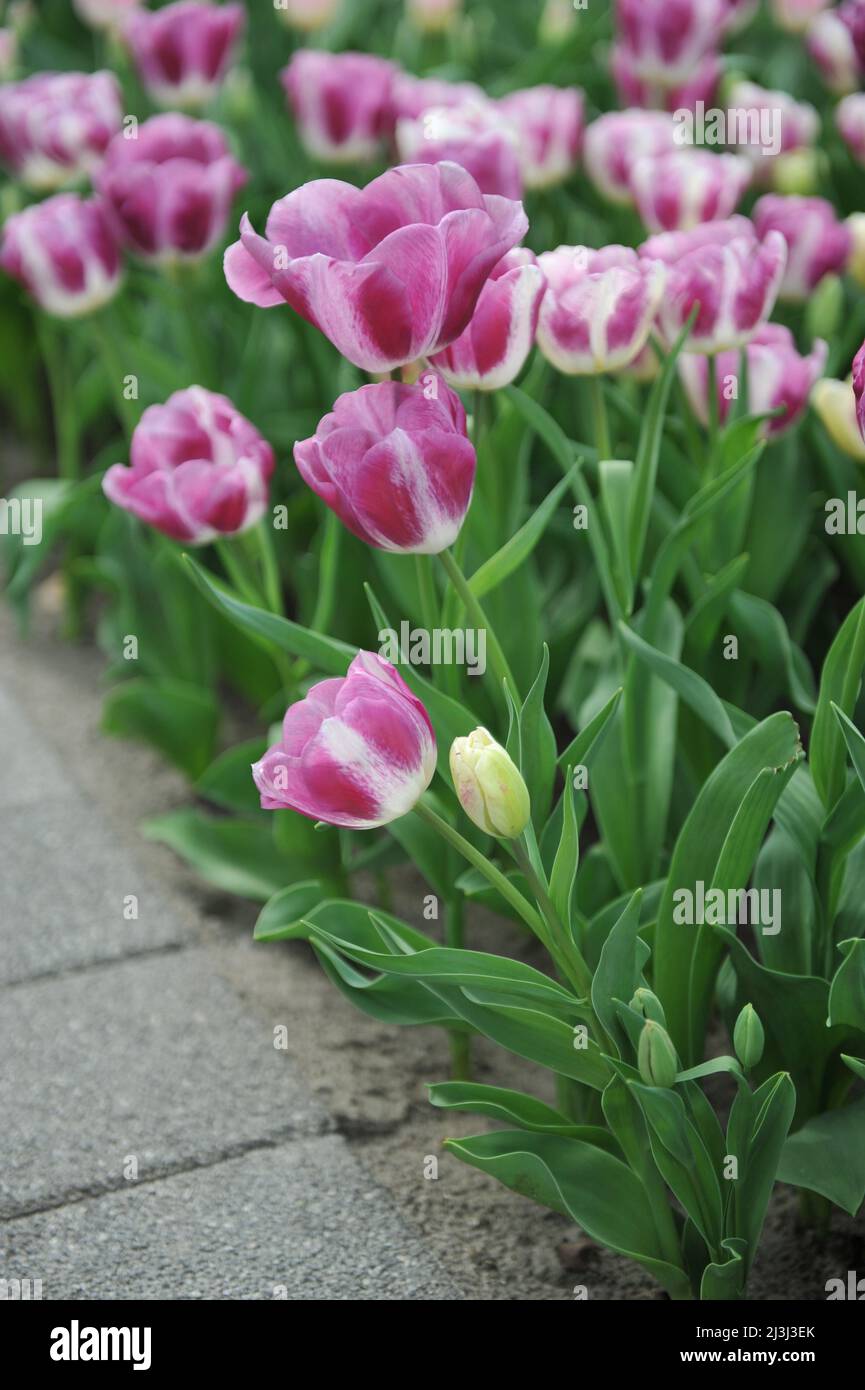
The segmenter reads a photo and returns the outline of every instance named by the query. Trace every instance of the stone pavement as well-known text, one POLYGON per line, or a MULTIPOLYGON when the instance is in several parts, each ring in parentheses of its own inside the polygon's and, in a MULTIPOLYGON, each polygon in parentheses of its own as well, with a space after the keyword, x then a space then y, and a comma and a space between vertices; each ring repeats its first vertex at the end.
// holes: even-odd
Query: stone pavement
POLYGON ((397 1211, 390 1197, 349 1151, 320 1102, 310 1095, 287 1053, 274 1049, 272 1029, 219 973, 215 954, 189 905, 156 880, 149 862, 122 837, 62 758, 63 730, 49 749, 30 721, 20 687, 3 679, 8 627, 0 638, 0 1170, 0 1279, 42 1280, 42 1298, 445 1300, 463 1297, 434 1256, 397 1211))

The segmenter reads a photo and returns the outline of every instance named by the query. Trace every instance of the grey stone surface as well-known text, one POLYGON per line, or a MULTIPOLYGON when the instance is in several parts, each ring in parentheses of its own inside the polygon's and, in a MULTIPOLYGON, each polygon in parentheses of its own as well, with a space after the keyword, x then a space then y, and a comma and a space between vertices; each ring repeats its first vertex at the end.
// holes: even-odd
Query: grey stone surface
POLYGON ((41 740, 17 703, 0 689, 0 806, 6 809, 30 805, 41 805, 72 795, 72 787, 55 753, 41 740))
POLYGON ((449 1300, 462 1297, 417 1236, 400 1220, 389 1198, 349 1152, 339 1136, 327 1136, 262 1150, 216 1165, 11 1222, 3 1228, 2 1265, 7 1278, 42 1279, 42 1299, 111 1299, 449 1300))
POLYGON ((0 1036, 4 1052, 0 1080, 0 1216, 35 1210, 71 1197, 124 1186, 123 1164, 127 1156, 137 1157, 139 1178, 145 1179, 241 1152, 256 1144, 327 1129, 330 1119, 297 1081, 283 1053, 274 1048, 272 1027, 249 1014, 231 988, 214 973, 205 950, 193 949, 90 969, 55 979, 8 987, 0 993, 0 1036))
POLYGON ((37 805, 9 807, 0 802, 0 844, 3 848, 3 870, 0 876, 0 982, 17 981, 189 940, 190 933, 151 877, 145 874, 96 811, 72 795, 69 799, 51 798, 37 805), (139 914, 127 920, 123 910, 139 914), (127 904, 133 894, 138 905, 127 904))

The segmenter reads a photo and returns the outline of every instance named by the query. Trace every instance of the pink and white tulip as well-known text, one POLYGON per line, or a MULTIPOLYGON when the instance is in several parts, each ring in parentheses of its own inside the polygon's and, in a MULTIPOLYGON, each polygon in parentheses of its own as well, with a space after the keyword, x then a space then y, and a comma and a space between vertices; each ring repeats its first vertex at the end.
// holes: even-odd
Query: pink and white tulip
POLYGON ((417 119, 432 108, 458 107, 474 103, 482 103, 487 99, 482 89, 473 82, 453 82, 437 78, 420 78, 408 73, 397 72, 393 79, 391 98, 392 111, 395 119, 402 117, 417 119))
POLYGON ((676 126, 670 114, 636 109, 605 113, 587 126, 584 139, 583 160, 589 176, 596 187, 609 201, 625 206, 633 206, 634 198, 631 183, 631 172, 637 160, 644 156, 659 155, 676 149, 676 126))
POLYGON ((215 97, 232 62, 246 16, 244 6, 238 3, 214 4, 207 0, 178 0, 157 11, 136 10, 125 24, 123 34, 142 82, 153 99, 159 106, 194 110, 202 109, 215 97))
POLYGON ((285 302, 321 330, 348 360, 367 371, 381 373, 412 363, 451 344, 467 328, 485 281, 506 252, 521 240, 529 226, 521 203, 483 194, 470 174, 453 164, 402 166, 388 171, 362 189, 334 180, 319 180, 295 190, 272 207, 264 238, 255 232, 246 214, 241 224, 241 239, 225 253, 227 283, 239 298, 263 308, 285 302))
POLYGON ((396 144, 400 159, 406 163, 437 163, 441 161, 452 161, 468 171, 482 192, 516 200, 522 196, 523 182, 518 133, 512 123, 500 108, 488 101, 456 107, 432 108, 416 120, 401 118, 396 122, 396 144))
POLYGON ((664 265, 641 260, 631 248, 611 244, 600 251, 578 246, 562 246, 537 258, 548 283, 541 306, 536 340, 542 353, 558 370, 571 375, 592 375, 620 369, 634 360, 645 346, 663 295, 666 273, 664 265))
POLYGON ((758 200, 752 214, 757 234, 762 237, 771 231, 782 234, 788 246, 787 263, 780 290, 780 299, 790 302, 804 302, 826 274, 843 274, 853 249, 851 228, 839 220, 832 204, 825 199, 769 194, 758 200))
POLYGON ((754 138, 736 145, 739 153, 750 161, 755 179, 765 182, 771 178, 784 157, 794 152, 812 148, 820 133, 820 117, 811 103, 794 101, 787 92, 767 90, 752 82, 741 81, 733 83, 728 94, 728 107, 757 113, 757 120, 749 123, 748 136, 762 134, 762 113, 767 111, 772 122, 772 128, 777 138, 777 150, 771 151, 754 138))
POLYGON ((121 259, 118 245, 101 202, 97 199, 86 200, 73 193, 61 193, 14 214, 4 224, 0 244, 0 268, 18 280, 46 313, 62 318, 78 317, 99 309, 116 295, 121 279, 121 259))
POLYGON ((131 12, 141 6, 143 0, 73 0, 74 7, 81 20, 93 28, 104 29, 119 29, 131 12))
MULTIPOLYGON (((790 330, 781 324, 763 323, 746 346, 747 364, 748 413, 763 414, 783 408, 783 413, 766 421, 761 429, 765 437, 773 437, 789 429, 804 414, 813 385, 822 375, 829 347, 823 340, 816 340, 807 357, 799 353, 790 330)), ((678 361, 679 371, 694 412, 704 425, 708 424, 709 366, 707 356, 689 352, 681 354, 678 361)), ((719 421, 725 423, 736 395, 740 365, 739 351, 720 352, 716 358, 715 376, 719 421)))
POLYGON ((771 0, 772 17, 777 25, 789 33, 802 33, 814 17, 828 8, 832 0, 771 0))
POLYGON ((637 160, 631 172, 631 184, 640 216, 648 229, 654 232, 687 230, 701 223, 729 217, 750 181, 751 169, 748 161, 735 154, 714 154, 694 148, 684 148, 672 153, 637 160))
POLYGON ((636 75, 645 81, 667 87, 677 87, 690 78, 701 63, 720 43, 728 18, 727 0, 616 0, 615 13, 619 49, 628 57, 636 75))
POLYGON ((726 17, 724 25, 725 34, 732 34, 737 33, 748 25, 759 9, 759 0, 726 0, 726 17))
POLYGON ((512 383, 522 369, 534 344, 541 302, 546 288, 546 280, 533 253, 525 248, 517 248, 506 255, 495 268, 483 289, 468 327, 454 343, 431 358, 431 364, 439 370, 449 384, 459 389, 496 390, 512 383))
POLYGON ((98 168, 109 143, 121 126, 123 111, 121 91, 115 75, 106 71, 93 73, 39 73, 20 82, 0 86, 0 162, 27 187, 39 192, 56 190, 84 180, 98 168))
POLYGON ((713 52, 707 54, 687 77, 673 85, 642 76, 636 69, 631 53, 620 45, 613 45, 610 58, 611 71, 620 102, 628 107, 675 112, 682 110, 695 111, 700 102, 706 107, 712 106, 723 70, 719 56, 713 52))
POLYGON ((697 315, 685 346, 688 352, 714 353, 743 346, 769 317, 776 299, 786 263, 787 245, 781 233, 770 230, 760 242, 746 218, 734 217, 724 221, 705 223, 688 232, 673 232, 652 237, 640 247, 640 256, 651 262, 660 260, 668 266, 668 278, 658 318, 659 327, 668 345, 673 343, 697 305, 697 315))
POLYGON ((428 373, 418 385, 386 382, 364 386, 337 399, 332 412, 322 419, 314 436, 295 445, 294 458, 302 478, 356 536, 379 549, 400 553, 437 554, 451 545, 458 535, 470 503, 476 467, 475 451, 467 436, 465 412, 458 396, 436 374, 428 373))
POLYGON ((544 85, 511 93, 499 101, 499 107, 517 131, 524 185, 531 189, 550 187, 565 181, 575 168, 581 145, 584 120, 584 96, 579 89, 544 85))
POLYGON ((837 95, 844 95, 855 91, 859 85, 863 70, 855 47, 849 15, 849 6, 843 4, 836 9, 825 10, 813 19, 806 30, 805 40, 808 53, 819 69, 824 82, 830 91, 837 95))
POLYGON ((197 260, 209 252, 224 234, 234 196, 247 181, 247 173, 232 157, 223 133, 217 126, 176 113, 164 113, 142 123, 134 139, 117 136, 110 146, 96 182, 110 209, 116 227, 123 242, 141 258, 158 263, 197 260))
POLYGON ((853 158, 859 163, 865 165, 865 93, 857 92, 845 96, 838 104, 835 114, 836 123, 839 131, 853 158))
POLYGON ((280 75, 304 148, 311 157, 326 163, 371 163, 379 157, 392 127, 392 89, 396 68, 387 60, 367 54, 350 52, 334 53, 301 48, 280 75))
POLYGON ((148 406, 134 430, 130 450, 130 466, 114 464, 103 477, 103 491, 112 502, 173 539, 197 546, 247 530, 261 519, 267 509, 269 480, 274 468, 274 452, 255 427, 223 396, 195 386, 174 393, 164 404, 148 406))
POLYGON ((277 15, 296 30, 306 33, 313 33, 329 26, 337 16, 342 0, 279 0, 277 15))
POLYGON ((436 768, 436 739, 427 711, 392 665, 373 652, 359 651, 344 677, 325 680, 312 687, 304 699, 289 707, 283 721, 282 737, 251 770, 265 810, 292 809, 311 819, 353 829, 374 829, 408 814, 430 784, 436 768))

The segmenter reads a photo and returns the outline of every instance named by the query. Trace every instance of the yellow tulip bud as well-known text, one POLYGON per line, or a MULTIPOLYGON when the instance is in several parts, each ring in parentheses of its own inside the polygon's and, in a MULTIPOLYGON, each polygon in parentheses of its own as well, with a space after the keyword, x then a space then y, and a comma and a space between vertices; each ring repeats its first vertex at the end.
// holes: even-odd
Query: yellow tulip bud
POLYGON ((528 790, 519 770, 505 749, 484 728, 480 727, 467 736, 455 739, 450 750, 450 767, 455 789, 464 811, 477 826, 491 836, 511 839, 521 835, 530 819, 530 800, 528 790))
POLYGON ((865 444, 859 431, 856 415, 855 400, 851 383, 824 377, 814 385, 810 397, 810 404, 833 441, 844 453, 859 461, 865 461, 865 444))
POLYGON ((847 271, 860 286, 865 286, 865 213, 858 212, 849 215, 845 220, 852 237, 852 248, 846 267, 847 271))

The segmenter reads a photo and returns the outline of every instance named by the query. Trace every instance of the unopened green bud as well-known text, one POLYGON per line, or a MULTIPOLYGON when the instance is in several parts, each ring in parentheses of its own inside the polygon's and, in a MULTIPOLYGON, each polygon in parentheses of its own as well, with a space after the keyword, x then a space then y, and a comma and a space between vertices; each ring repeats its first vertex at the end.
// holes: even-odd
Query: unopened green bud
POLYGON ((653 991, 645 987, 639 987, 630 1002, 630 1007, 644 1018, 665 1026, 666 1022, 664 1010, 660 1001, 653 991))
POLYGON ((734 1026, 733 1041, 736 1054, 743 1068, 749 1070, 759 1064, 763 1054, 765 1039, 764 1030, 759 1017, 751 1004, 747 1004, 741 1011, 734 1026))
POLYGON ((485 728, 479 727, 468 736, 455 739, 450 750, 450 768, 456 793, 465 812, 477 826, 491 836, 510 839, 520 836, 528 824, 530 816, 530 800, 528 790, 519 770, 504 747, 497 743, 485 728))
POLYGON ((662 1025, 652 1020, 647 1020, 640 1035, 638 1050, 638 1069, 645 1084, 652 1086, 666 1088, 672 1087, 679 1069, 678 1057, 670 1036, 662 1025))
POLYGON ((838 274, 825 275, 811 295, 807 306, 805 318, 807 335, 812 338, 820 338, 830 341, 837 336, 844 312, 844 291, 842 282, 838 274))
POLYGON ((576 25, 576 8, 585 8, 585 5, 576 6, 572 0, 547 0, 538 26, 538 37, 541 44, 550 45, 561 44, 569 38, 576 25))

